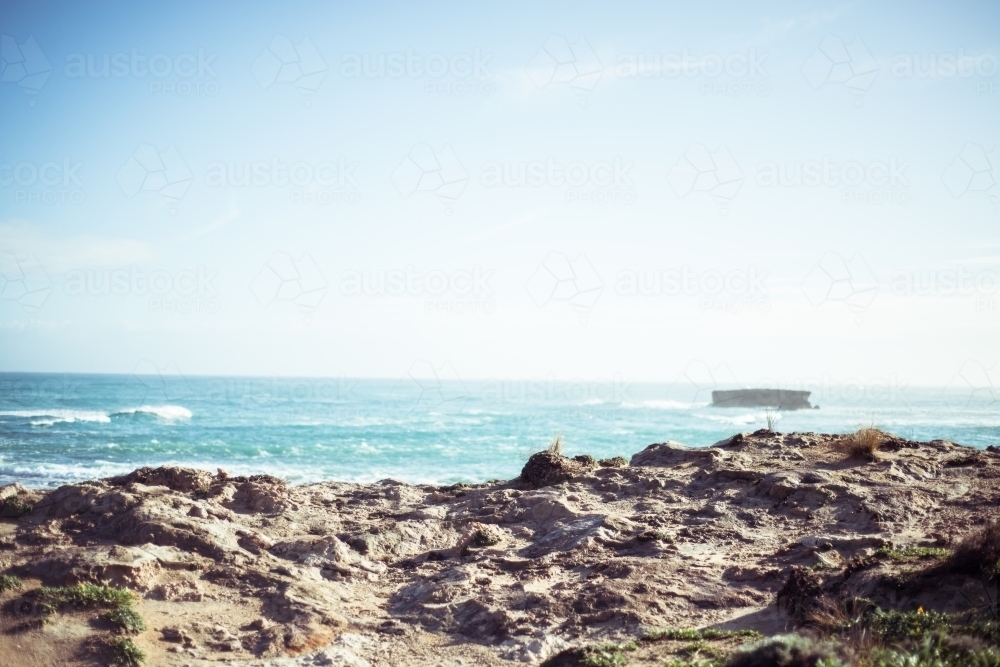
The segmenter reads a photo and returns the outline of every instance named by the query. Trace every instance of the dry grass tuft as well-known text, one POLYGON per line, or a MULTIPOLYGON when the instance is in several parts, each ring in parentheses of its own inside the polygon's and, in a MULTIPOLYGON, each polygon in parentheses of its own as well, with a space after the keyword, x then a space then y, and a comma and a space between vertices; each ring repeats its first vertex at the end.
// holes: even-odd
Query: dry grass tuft
POLYGON ((953 553, 946 563, 946 567, 952 570, 972 575, 981 575, 992 576, 1000 574, 1000 523, 991 520, 981 529, 967 536, 958 544, 953 553))
POLYGON ((550 442, 546 450, 549 454, 562 455, 563 435, 560 433, 550 442))
POLYGON ((887 439, 888 434, 875 425, 862 427, 841 442, 850 457, 872 461, 877 460, 878 451, 887 439))

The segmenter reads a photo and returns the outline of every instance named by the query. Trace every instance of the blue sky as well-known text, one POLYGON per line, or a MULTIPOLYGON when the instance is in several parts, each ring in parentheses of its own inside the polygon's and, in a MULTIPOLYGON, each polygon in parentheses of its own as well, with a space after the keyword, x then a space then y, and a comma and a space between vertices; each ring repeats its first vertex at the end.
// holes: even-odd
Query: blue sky
POLYGON ((981 384, 1000 380, 1000 218, 997 213, 1000 8, 994 3, 736 3, 532 4, 150 3, 14 3, 0 7, 4 46, 0 146, 0 371, 129 372, 143 364, 193 374, 404 376, 414 368, 448 368, 461 377, 622 378, 671 382, 695 366, 726 369, 741 383, 802 384, 820 376, 847 382, 946 384, 970 366, 981 384))

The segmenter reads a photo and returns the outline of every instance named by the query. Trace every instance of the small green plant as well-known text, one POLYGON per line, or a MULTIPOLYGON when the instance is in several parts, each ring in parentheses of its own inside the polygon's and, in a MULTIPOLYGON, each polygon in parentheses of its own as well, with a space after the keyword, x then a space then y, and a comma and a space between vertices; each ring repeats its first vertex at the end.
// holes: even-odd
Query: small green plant
POLYGON ((764 637, 761 633, 753 629, 730 630, 722 630, 711 628, 700 629, 688 628, 653 628, 646 631, 641 638, 645 641, 661 641, 666 640, 691 642, 705 640, 709 641, 736 638, 741 638, 755 640, 764 637))
POLYGON ((941 559, 946 558, 949 554, 948 549, 929 547, 921 547, 909 546, 896 549, 886 546, 882 546, 876 553, 878 556, 899 561, 906 561, 930 559, 941 559))
POLYGON ((130 638, 124 637, 120 637, 113 640, 111 645, 115 656, 115 665, 122 667, 139 667, 145 662, 145 654, 130 638))
POLYGON ((624 667, 627 663, 627 658, 624 653, 637 650, 637 645, 631 642, 624 644, 609 644, 590 646, 583 649, 580 663, 586 667, 624 667))
POLYGON ((716 648, 711 644, 704 640, 700 640, 684 645, 677 652, 691 659, 697 659, 701 657, 714 658, 719 658, 722 652, 716 648))
POLYGON ((10 575, 0 575, 0 593, 6 592, 6 591, 19 589, 22 585, 21 581, 18 577, 10 575))
POLYGON ((80 607, 98 607, 115 608, 130 607, 134 601, 134 595, 127 590, 92 584, 81 584, 76 586, 55 588, 49 587, 43 587, 37 590, 37 597, 43 608, 48 612, 55 612, 63 605, 74 605, 80 607))
POLYGON ((131 634, 138 634, 142 632, 146 629, 146 625, 140 614, 130 607, 117 607, 106 613, 103 617, 114 625, 122 629, 131 634))

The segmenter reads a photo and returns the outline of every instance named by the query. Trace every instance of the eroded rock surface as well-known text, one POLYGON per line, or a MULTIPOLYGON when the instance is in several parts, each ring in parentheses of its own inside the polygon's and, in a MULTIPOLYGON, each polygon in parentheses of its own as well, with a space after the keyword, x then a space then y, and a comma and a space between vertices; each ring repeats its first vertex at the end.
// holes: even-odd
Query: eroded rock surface
POLYGON ((441 487, 385 481, 369 486, 334 482, 294 487, 267 475, 245 478, 180 468, 143 468, 125 476, 43 492, 4 487, 35 507, 0 533, 0 569, 33 585, 109 584, 138 591, 149 629, 136 640, 155 664, 179 665, 223 658, 249 664, 402 665, 538 663, 559 651, 600 641, 628 640, 648 626, 749 627, 772 633, 794 623, 816 595, 859 595, 894 606, 909 600, 942 611, 960 610, 968 577, 953 573, 928 586, 886 587, 886 564, 875 555, 885 545, 947 545, 978 526, 1000 506, 1000 454, 938 441, 919 443, 892 437, 876 462, 848 459, 833 435, 757 431, 696 450, 669 441, 639 451, 627 466, 546 452, 534 455, 520 478, 506 482, 441 487))

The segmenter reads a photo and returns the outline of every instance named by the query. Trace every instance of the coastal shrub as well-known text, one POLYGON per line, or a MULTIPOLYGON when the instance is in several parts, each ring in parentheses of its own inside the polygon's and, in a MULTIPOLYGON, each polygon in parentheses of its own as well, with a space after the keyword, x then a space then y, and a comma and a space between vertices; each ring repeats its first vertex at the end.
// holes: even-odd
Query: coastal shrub
POLYGON ((145 654, 130 638, 124 637, 120 637, 113 640, 111 645, 115 658, 115 665, 122 667, 138 667, 144 663, 145 659, 145 654))
POLYGON ((116 607, 104 615, 104 618, 114 625, 132 634, 137 634, 143 632, 146 628, 145 622, 139 614, 135 610, 130 607, 116 607))
POLYGON ((602 467, 624 467, 628 466, 628 460, 621 456, 616 456, 617 457, 602 459, 597 463, 602 467))
POLYGON ((820 642, 803 636, 791 634, 775 636, 734 652, 724 663, 725 667, 847 667, 850 663, 846 657, 843 648, 830 642, 820 642))
POLYGON ((20 588, 23 585, 18 577, 10 575, 0 575, 0 593, 20 588))
POLYGON ((929 637, 914 646, 905 649, 897 647, 891 648, 880 647, 872 648, 859 663, 865 667, 1000 667, 1000 653, 994 648, 985 647, 975 641, 971 642, 964 638, 953 638, 940 636, 929 637))
POLYGON ((965 537, 957 546, 945 565, 949 570, 974 575, 1000 575, 1000 523, 991 520, 981 529, 965 537))
POLYGON ((597 465, 597 460, 592 456, 588 454, 584 454, 582 455, 578 455, 573 457, 573 461, 574 460, 588 467, 592 467, 597 465))
POLYGON ((878 450, 886 440, 887 434, 875 425, 869 425, 861 428, 843 440, 843 445, 850 457, 873 461, 877 459, 878 450))

